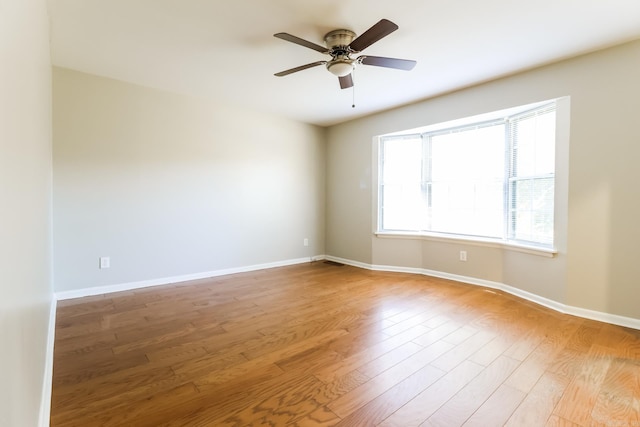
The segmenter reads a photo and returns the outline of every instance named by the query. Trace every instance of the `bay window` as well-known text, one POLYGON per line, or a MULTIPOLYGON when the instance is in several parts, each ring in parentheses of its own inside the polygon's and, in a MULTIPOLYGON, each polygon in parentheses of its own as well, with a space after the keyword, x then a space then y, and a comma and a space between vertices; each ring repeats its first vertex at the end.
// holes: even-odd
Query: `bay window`
POLYGON ((430 127, 428 131, 400 133, 381 137, 379 149, 379 212, 378 231, 481 238, 498 240, 533 246, 552 247, 554 242, 555 124, 556 101, 517 111, 505 116, 448 127, 430 127))

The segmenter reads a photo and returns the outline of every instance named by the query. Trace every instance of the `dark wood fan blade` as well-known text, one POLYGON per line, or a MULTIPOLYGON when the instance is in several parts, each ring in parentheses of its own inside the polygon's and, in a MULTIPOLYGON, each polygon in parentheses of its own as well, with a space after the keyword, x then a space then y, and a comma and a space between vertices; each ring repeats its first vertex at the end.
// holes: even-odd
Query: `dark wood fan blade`
POLYGON ((353 87, 353 83, 352 74, 348 74, 347 76, 339 77, 339 81, 341 89, 345 89, 348 88, 353 87))
POLYGON ((394 23, 386 19, 382 19, 354 40, 350 45, 351 50, 355 52, 359 52, 398 29, 398 26, 394 23))
POLYGON ((300 45, 317 51, 323 53, 328 53, 328 49, 324 47, 319 45, 300 38, 287 33, 280 33, 274 34, 274 37, 278 38, 300 45))
POLYGON ((383 67, 398 69, 403 70, 410 70, 414 68, 417 62, 412 60, 399 59, 393 58, 382 57, 372 56, 363 56, 359 58, 359 59, 362 64, 383 67))
POLYGON ((310 68, 317 66, 326 64, 326 61, 318 61, 316 62, 307 64, 293 68, 277 73, 274 75, 280 77, 310 68))

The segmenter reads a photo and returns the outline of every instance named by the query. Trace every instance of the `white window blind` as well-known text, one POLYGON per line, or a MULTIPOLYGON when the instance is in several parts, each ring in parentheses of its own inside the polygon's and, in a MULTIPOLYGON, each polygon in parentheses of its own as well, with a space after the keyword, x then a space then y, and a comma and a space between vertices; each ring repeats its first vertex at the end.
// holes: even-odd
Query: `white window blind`
POLYGON ((536 243, 548 246, 553 245, 554 219, 554 193, 556 109, 555 104, 513 117, 510 121, 510 168, 508 201, 509 217, 509 239, 519 241, 536 243))

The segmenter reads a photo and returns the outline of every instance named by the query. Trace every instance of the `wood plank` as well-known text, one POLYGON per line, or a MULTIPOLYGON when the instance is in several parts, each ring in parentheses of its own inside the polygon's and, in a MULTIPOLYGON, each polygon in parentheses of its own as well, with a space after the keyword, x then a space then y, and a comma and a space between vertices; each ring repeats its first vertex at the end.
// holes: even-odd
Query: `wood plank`
POLYGON ((400 408, 422 391, 443 376, 445 372, 430 365, 426 365, 408 377, 348 416, 337 425, 341 427, 354 426, 364 426, 362 427, 377 425, 383 420, 400 408))
POLYGON ((459 426, 463 424, 501 385, 508 376, 515 370, 519 363, 518 361, 505 356, 501 356, 472 380, 422 424, 428 426, 440 426, 444 427, 459 426))
POLYGON ((289 358, 313 348, 320 346, 346 333, 343 329, 336 331, 329 331, 319 335, 302 341, 257 358, 224 369, 220 371, 215 371, 207 375, 203 375, 193 382, 198 386, 206 385, 221 384, 242 377, 253 371, 260 370, 276 363, 283 359, 289 358))
POLYGON ((593 420, 597 423, 612 425, 623 425, 626 423, 640 426, 640 360, 634 361, 617 358, 612 360, 608 371, 600 389, 592 413, 593 420))
POLYGON ((396 383, 403 380, 422 368, 440 356, 451 348, 451 344, 444 342, 438 342, 416 353, 412 356, 407 358, 401 362, 346 394, 334 400, 326 406, 342 418, 346 417, 356 410, 393 387, 396 383))
POLYGON ((194 384, 184 384, 160 393, 151 393, 146 397, 140 400, 129 400, 109 399, 102 401, 116 403, 112 406, 92 405, 75 408, 67 408, 53 412, 51 418, 51 425, 78 426, 78 427, 94 425, 107 426, 132 425, 148 426, 159 425, 169 417, 172 411, 178 411, 183 402, 196 398, 199 394, 194 384))
POLYGON ((411 341, 415 338, 425 333, 429 329, 421 325, 419 325, 410 330, 389 338, 381 342, 370 347, 364 348, 360 351, 342 361, 338 364, 330 368, 324 369, 316 373, 315 376, 326 384, 332 382, 334 378, 339 377, 356 369, 372 361, 386 353, 398 347, 411 341))
POLYGON ((307 417, 324 407, 327 402, 320 390, 320 381, 312 376, 306 376, 302 378, 293 378, 290 382, 281 383, 279 388, 275 390, 266 398, 259 398, 250 406, 232 415, 213 421, 212 425, 221 426, 254 425, 290 425, 296 423, 299 419, 307 417))
POLYGON ((514 411, 525 397, 525 393, 511 387, 503 384, 479 407, 463 425, 466 427, 502 427, 511 416, 514 411))
POLYGON ((583 427, 579 425, 562 418, 555 415, 552 415, 549 419, 545 425, 545 427, 583 427))
POLYGON ((469 361, 465 361, 449 372, 433 384, 418 394, 410 401, 396 411, 379 424, 382 427, 404 427, 417 426, 421 424, 457 393, 482 371, 484 367, 469 361))
POLYGON ((358 368, 358 371, 371 378, 376 376, 388 369, 391 368, 397 364, 423 349, 423 347, 412 342, 408 342, 400 346, 369 362, 358 368))
POLYGON ((612 362, 612 358, 607 355, 605 350, 593 345, 590 351, 588 361, 583 363, 580 371, 572 380, 567 387, 562 397, 554 410, 554 414, 564 419, 579 425, 588 425, 592 420, 592 411, 598 398, 601 387, 606 377, 612 362))
POLYGON ((114 374, 93 378, 87 381, 66 386, 58 387, 54 404, 57 406, 66 406, 79 408, 93 401, 107 399, 114 396, 118 396, 132 389, 145 388, 153 384, 173 379, 175 375, 173 371, 170 367, 158 368, 151 372, 145 367, 135 366, 130 369, 118 372, 114 374))
MULTIPOLYGON (((433 365, 445 371, 449 371, 451 370, 468 358, 489 342, 495 337, 494 333, 490 331, 480 331, 472 335, 467 339, 462 341, 437 359, 432 362, 433 365)), ((445 336, 444 342, 450 343, 445 336)))
POLYGON ((530 354, 508 379, 505 383, 510 386, 525 393, 529 393, 534 386, 543 375, 558 353, 564 349, 567 342, 578 330, 579 323, 570 323, 553 328, 549 327, 550 331, 537 348, 533 350, 530 354))
POLYGON ((539 380, 530 392, 526 396, 523 401, 509 419, 504 427, 538 426, 542 426, 546 424, 568 385, 568 379, 552 373, 545 373, 539 380))
POLYGON ((483 366, 488 366, 507 350, 512 345, 515 340, 517 335, 513 333, 500 335, 494 337, 491 341, 481 348, 475 353, 467 359, 483 366))

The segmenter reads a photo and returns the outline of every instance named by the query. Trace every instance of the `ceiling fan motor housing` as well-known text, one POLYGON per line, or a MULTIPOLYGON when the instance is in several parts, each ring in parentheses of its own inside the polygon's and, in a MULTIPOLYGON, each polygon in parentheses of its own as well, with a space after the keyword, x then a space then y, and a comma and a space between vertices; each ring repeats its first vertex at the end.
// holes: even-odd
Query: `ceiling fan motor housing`
POLYGON ((343 29, 339 29, 330 32, 326 34, 324 38, 326 46, 331 50, 347 50, 347 48, 355 38, 357 34, 352 31, 343 29))

